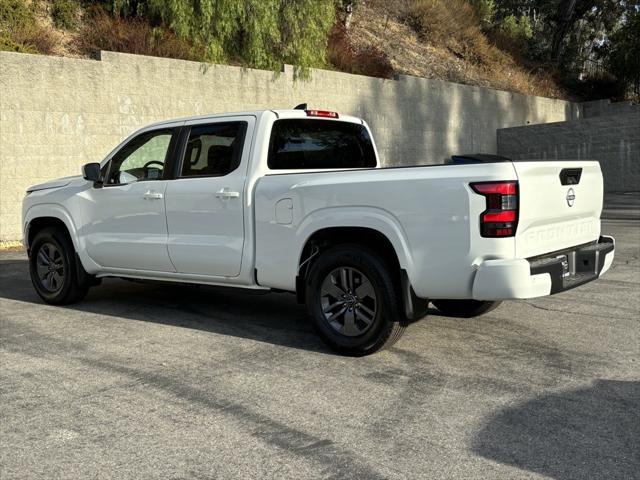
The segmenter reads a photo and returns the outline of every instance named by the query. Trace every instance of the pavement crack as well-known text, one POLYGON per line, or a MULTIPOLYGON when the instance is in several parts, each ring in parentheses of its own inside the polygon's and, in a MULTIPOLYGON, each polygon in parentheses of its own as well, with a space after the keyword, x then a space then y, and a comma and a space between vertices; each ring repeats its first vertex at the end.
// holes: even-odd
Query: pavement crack
POLYGON ((627 320, 626 318, 607 315, 589 314, 589 313, 570 311, 540 306, 528 301, 522 300, 521 302, 527 305, 540 310, 568 314, 572 315, 585 316, 595 318, 603 318, 623 321, 627 320))

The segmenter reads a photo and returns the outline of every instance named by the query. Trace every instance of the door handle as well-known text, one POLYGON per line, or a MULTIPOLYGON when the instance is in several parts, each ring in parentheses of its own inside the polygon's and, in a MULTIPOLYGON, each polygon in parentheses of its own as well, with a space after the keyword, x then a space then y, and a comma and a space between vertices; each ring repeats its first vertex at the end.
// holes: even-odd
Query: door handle
POLYGON ((144 193, 143 198, 146 200, 156 200, 161 199, 163 198, 163 194, 159 192, 156 192, 152 190, 149 190, 144 193))
POLYGON ((231 191, 227 188, 224 188, 216 192, 216 197, 219 198, 225 199, 226 198, 239 198, 240 194, 239 192, 235 191, 231 191))

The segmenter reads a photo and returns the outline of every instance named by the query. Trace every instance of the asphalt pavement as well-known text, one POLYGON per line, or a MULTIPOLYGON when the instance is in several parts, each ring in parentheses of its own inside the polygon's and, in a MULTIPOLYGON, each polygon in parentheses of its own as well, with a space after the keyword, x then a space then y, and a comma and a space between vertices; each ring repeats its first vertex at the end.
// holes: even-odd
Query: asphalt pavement
POLYGON ((30 287, 25 253, 0 252, 0 479, 224 479, 229 478, 428 479, 640 479, 640 194, 607 196, 603 232, 616 237, 616 261, 604 278, 560 295, 532 300, 507 302, 486 316, 468 320, 439 316, 435 310, 411 326, 394 348, 365 358, 345 358, 329 352, 312 331, 303 307, 289 294, 255 294, 179 286, 144 285, 116 279, 106 280, 80 304, 64 308, 44 305, 30 287))

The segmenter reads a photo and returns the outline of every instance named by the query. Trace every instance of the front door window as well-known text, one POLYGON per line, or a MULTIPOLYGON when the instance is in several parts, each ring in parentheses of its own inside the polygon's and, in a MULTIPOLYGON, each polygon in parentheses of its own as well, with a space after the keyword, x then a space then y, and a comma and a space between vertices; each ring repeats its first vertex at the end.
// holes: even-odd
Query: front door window
POLYGON ((107 181, 107 185, 125 184, 142 181, 163 179, 165 163, 169 155, 171 141, 173 134, 173 130, 160 130, 141 134, 132 140, 119 151, 112 159, 107 181))

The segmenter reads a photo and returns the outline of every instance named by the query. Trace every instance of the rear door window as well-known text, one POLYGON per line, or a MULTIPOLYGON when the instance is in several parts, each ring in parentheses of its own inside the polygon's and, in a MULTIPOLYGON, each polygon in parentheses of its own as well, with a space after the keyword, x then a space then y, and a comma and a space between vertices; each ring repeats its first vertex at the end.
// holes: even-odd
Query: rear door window
POLYGON ((273 170, 284 169, 332 169, 355 168, 372 168, 376 166, 376 157, 372 142, 367 130, 364 125, 352 123, 327 120, 295 119, 284 119, 275 121, 271 134, 268 167, 273 170))
POLYGON ((226 122, 193 126, 190 131, 181 170, 181 177, 223 176, 233 171, 239 166, 247 123, 245 122, 226 122))

